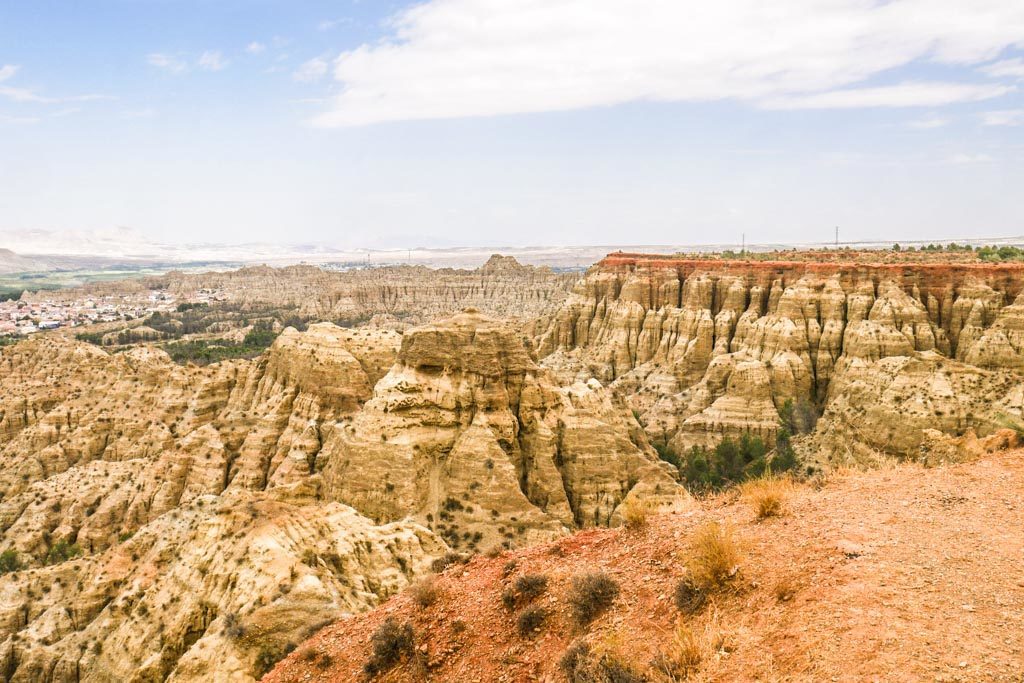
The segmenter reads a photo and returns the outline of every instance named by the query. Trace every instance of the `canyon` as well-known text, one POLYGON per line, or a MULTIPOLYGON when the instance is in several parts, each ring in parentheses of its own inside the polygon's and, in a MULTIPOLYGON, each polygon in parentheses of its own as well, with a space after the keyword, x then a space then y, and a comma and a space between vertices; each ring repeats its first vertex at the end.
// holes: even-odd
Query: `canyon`
POLYGON ((0 349, 0 674, 7 681, 255 681, 325 624, 368 612, 374 624, 390 599, 432 571, 479 555, 507 554, 622 525, 632 510, 670 521, 705 514, 668 456, 751 434, 773 445, 794 406, 809 419, 793 438, 801 478, 822 477, 839 468, 910 462, 930 467, 981 458, 1014 440, 1006 431, 1024 411, 1024 266, 1017 264, 695 258, 613 253, 584 273, 557 273, 496 256, 474 272, 403 266, 338 273, 307 266, 252 267, 226 273, 170 274, 145 281, 89 285, 94 295, 163 291, 182 303, 209 291, 244 317, 279 308, 310 322, 305 330, 278 324, 272 345, 260 355, 203 364, 176 363, 160 344, 130 340, 113 350, 60 333, 41 333, 0 349))

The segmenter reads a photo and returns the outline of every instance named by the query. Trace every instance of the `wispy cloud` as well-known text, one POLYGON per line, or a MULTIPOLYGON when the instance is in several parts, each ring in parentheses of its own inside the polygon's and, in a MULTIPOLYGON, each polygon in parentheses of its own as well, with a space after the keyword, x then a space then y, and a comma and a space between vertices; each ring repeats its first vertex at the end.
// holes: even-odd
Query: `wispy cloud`
MULTIPOLYGON (((98 94, 88 94, 68 96, 49 96, 43 95, 30 88, 0 85, 0 96, 17 103, 44 104, 56 104, 105 100, 115 100, 113 96, 98 94)), ((5 82, 12 78, 19 70, 18 66, 6 65, 0 68, 0 83, 5 82)))
POLYGON ((1024 109, 1008 109, 1006 110, 997 110, 985 112, 981 114, 983 124, 987 126, 1015 126, 1024 124, 1024 109))
POLYGON ((324 20, 319 22, 316 29, 321 32, 330 31, 338 26, 352 23, 352 18, 342 18, 338 19, 324 20))
POLYGON ((779 107, 938 106, 999 96, 1011 91, 1005 84, 911 82, 889 87, 864 87, 870 78, 921 62, 962 69, 981 67, 1024 39, 1024 3, 995 0, 890 0, 882 3, 859 0, 791 0, 783 4, 752 0, 720 0, 699 5, 663 0, 552 0, 524 3, 496 3, 491 0, 426 0, 398 13, 391 21, 391 36, 343 53, 333 63, 333 74, 342 87, 331 108, 315 121, 322 126, 348 126, 395 120, 426 119, 570 110, 639 101, 703 102, 727 99, 779 107))
POLYGON ((249 54, 254 55, 262 53, 266 50, 266 45, 262 43, 257 41, 253 41, 246 46, 245 51, 249 54))
POLYGON ((198 61, 198 65, 201 69, 209 71, 220 71, 226 68, 229 62, 225 59, 220 51, 204 51, 201 55, 198 61))
POLYGON ((981 68, 980 70, 987 75, 994 77, 1024 78, 1024 59, 1018 58, 999 61, 981 68))
POLYGON ((327 74, 329 66, 327 61, 322 58, 318 57, 309 60, 300 65, 293 73, 292 78, 299 82, 313 82, 321 79, 327 74))
POLYGON ((179 74, 185 72, 188 67, 186 62, 177 57, 161 53, 150 53, 146 59, 147 63, 152 66, 173 74, 179 74))
POLYGON ((142 108, 144 109, 128 110, 121 112, 120 118, 126 120, 146 119, 155 117, 157 113, 154 109, 150 108, 142 108))
POLYGON ((982 153, 976 154, 958 153, 947 158, 947 163, 959 165, 968 164, 986 163, 994 161, 993 157, 987 154, 982 153))
POLYGON ((929 107, 961 102, 979 101, 999 97, 1015 90, 1014 86, 934 82, 909 82, 896 85, 868 88, 843 89, 808 95, 791 96, 769 99, 762 102, 761 106, 771 109, 830 109, 888 107, 929 107))
POLYGON ((0 114, 0 125, 4 124, 17 125, 29 125, 39 123, 41 119, 38 117, 25 117, 11 116, 0 114))
POLYGON ((908 127, 921 130, 935 129, 943 127, 950 123, 951 119, 933 114, 917 119, 913 120, 907 123, 908 127))

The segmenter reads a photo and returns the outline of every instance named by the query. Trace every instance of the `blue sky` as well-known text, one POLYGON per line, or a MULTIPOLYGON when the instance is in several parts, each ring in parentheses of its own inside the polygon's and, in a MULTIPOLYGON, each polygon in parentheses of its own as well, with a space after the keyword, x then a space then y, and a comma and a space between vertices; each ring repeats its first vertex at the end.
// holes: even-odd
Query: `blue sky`
POLYGON ((432 0, 424 2, 237 0, 24 1, 0 3, 0 230, 85 230, 127 226, 163 242, 315 241, 342 246, 723 243, 828 239, 837 223, 846 239, 938 239, 1024 235, 1024 2, 987 0, 797 0, 767 4, 750 0, 691 3, 665 0, 432 0))

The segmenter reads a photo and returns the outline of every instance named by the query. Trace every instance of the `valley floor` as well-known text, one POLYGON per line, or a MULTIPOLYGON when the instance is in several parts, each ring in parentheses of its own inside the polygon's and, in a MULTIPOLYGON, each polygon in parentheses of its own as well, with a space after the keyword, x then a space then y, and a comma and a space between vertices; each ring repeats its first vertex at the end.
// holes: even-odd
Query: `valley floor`
POLYGON ((975 463, 928 469, 909 464, 868 472, 844 472, 819 486, 802 485, 789 495, 784 516, 757 522, 749 504, 730 492, 704 501, 698 511, 655 517, 643 530, 591 530, 550 543, 449 568, 438 579, 441 595, 432 606, 418 607, 407 590, 376 610, 331 625, 300 647, 264 679, 270 683, 363 680, 373 633, 388 616, 413 624, 418 667, 407 657, 378 681, 564 681, 558 662, 575 639, 583 639, 598 650, 612 651, 658 681, 648 667, 659 652, 671 653, 678 614, 673 599, 694 530, 710 519, 730 525, 744 552, 737 578, 697 615, 684 618, 703 655, 687 681, 1023 681, 1024 673, 1024 449, 989 455, 975 463), (622 590, 612 606, 584 631, 573 631, 565 598, 573 576, 602 569, 617 580, 622 590), (551 614, 534 638, 525 639, 516 632, 516 613, 503 608, 501 593, 526 572, 546 574, 549 590, 535 601, 551 614))

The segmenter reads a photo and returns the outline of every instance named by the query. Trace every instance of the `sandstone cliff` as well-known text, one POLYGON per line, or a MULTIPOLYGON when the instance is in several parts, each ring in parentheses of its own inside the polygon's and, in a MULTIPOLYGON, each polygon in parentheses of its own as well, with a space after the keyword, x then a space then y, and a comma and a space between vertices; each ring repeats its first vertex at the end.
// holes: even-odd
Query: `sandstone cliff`
POLYGON ((533 330, 543 362, 567 377, 596 377, 630 398, 652 438, 671 442, 676 449, 715 442, 725 435, 750 431, 772 439, 779 423, 778 411, 787 399, 805 399, 825 412, 817 448, 850 454, 917 455, 921 429, 936 425, 952 433, 992 431, 999 413, 1021 414, 1018 370, 1024 362, 1024 300, 1019 300, 1024 282, 1022 265, 851 264, 847 263, 703 261, 614 253, 593 268, 558 311, 541 319, 533 330), (905 431, 904 401, 913 397, 915 419, 905 431), (884 436, 902 429, 897 439, 884 436))
POLYGON ((657 459, 631 414, 594 380, 561 387, 534 360, 530 343, 516 327, 469 311, 441 323, 419 327, 405 334, 395 367, 376 385, 373 397, 348 425, 336 430, 324 450, 324 495, 348 504, 375 519, 385 521, 413 515, 441 533, 452 547, 486 547, 507 539, 518 545, 563 533, 570 528, 611 523, 622 500, 635 491, 670 506, 687 504, 688 497, 673 479, 671 468, 657 459))
POLYGON ((251 681, 321 623, 371 607, 426 571, 433 560, 449 551, 522 544, 563 534, 576 527, 613 523, 624 498, 642 496, 670 510, 688 506, 691 500, 654 453, 629 410, 596 380, 561 387, 534 359, 530 342, 517 324, 499 322, 473 312, 405 333, 314 324, 305 333, 286 328, 267 353, 256 359, 179 367, 161 350, 142 345, 115 354, 55 335, 41 335, 0 350, 0 553, 0 650, 0 672, 9 681, 251 681))
POLYGON ((323 323, 301 333, 287 329, 263 358, 199 368, 175 366, 163 352, 143 347, 112 355, 86 344, 44 335, 5 349, 0 357, 3 392, 0 402, 0 546, 27 568, 0 577, 0 668, 11 681, 249 680, 310 631, 310 626, 372 605, 404 585, 448 549, 436 535, 412 522, 378 525, 345 505, 320 501, 316 471, 320 448, 336 421, 357 410, 395 359, 400 336, 390 332, 348 331, 323 323))

